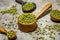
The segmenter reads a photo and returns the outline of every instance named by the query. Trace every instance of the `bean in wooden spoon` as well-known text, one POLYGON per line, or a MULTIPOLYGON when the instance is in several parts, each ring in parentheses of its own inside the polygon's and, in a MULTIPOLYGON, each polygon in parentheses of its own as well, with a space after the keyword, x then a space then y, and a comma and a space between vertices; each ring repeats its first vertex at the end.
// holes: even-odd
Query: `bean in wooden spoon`
POLYGON ((22 0, 15 0, 16 2, 22 5, 22 8, 23 12, 28 13, 29 13, 33 12, 36 8, 36 4, 31 2, 25 2, 22 0))
POLYGON ((7 36, 9 40, 15 40, 16 38, 16 32, 12 30, 7 31, 5 28, 0 26, 0 33, 3 33, 7 35, 5 36, 7 36))
POLYGON ((20 15, 19 14, 18 21, 18 26, 21 31, 25 32, 29 32, 33 31, 36 27, 37 26, 36 23, 37 19, 43 14, 45 14, 43 13, 53 5, 51 3, 47 3, 49 4, 46 4, 40 12, 36 15, 30 13, 28 14, 29 13, 24 13, 20 15), (32 17, 32 15, 33 15, 33 16, 32 17), (25 20, 26 20, 26 21, 25 22, 25 20), (34 21, 31 21, 32 20, 34 21))

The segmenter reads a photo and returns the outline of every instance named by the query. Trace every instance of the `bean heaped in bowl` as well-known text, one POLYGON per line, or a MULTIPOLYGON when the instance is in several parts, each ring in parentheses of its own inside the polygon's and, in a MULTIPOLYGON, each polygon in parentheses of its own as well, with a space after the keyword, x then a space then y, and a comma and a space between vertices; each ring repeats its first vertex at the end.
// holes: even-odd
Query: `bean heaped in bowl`
POLYGON ((18 21, 18 26, 21 31, 28 32, 33 31, 36 27, 36 16, 34 14, 30 13, 24 13, 20 15, 19 14, 18 21))
POLYGON ((60 21, 60 11, 58 10, 53 10, 49 13, 52 13, 50 15, 52 20, 55 21, 60 21))
POLYGON ((21 14, 18 18, 19 21, 23 24, 29 24, 35 21, 36 21, 36 16, 32 14, 24 13, 26 14, 21 14))

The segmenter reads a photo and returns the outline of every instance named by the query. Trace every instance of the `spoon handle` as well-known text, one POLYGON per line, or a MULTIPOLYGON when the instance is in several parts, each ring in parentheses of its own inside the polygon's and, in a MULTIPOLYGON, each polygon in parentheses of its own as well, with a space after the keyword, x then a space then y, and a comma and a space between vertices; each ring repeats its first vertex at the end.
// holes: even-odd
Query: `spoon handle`
POLYGON ((15 0, 16 2, 21 4, 22 6, 25 2, 22 0, 15 0))
POLYGON ((37 19, 43 14, 44 14, 45 11, 51 7, 53 6, 51 5, 53 4, 49 3, 44 6, 46 7, 42 7, 44 8, 36 15, 37 19))
POLYGON ((0 33, 2 33, 6 34, 8 32, 5 30, 6 29, 0 26, 0 33))

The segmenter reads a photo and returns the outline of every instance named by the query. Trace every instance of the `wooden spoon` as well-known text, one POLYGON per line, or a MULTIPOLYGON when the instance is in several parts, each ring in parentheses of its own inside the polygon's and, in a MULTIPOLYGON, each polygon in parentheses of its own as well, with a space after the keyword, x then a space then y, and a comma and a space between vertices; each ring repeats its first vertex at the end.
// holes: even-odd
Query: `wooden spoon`
MULTIPOLYGON (((29 13, 33 12, 36 8, 36 4, 31 2, 34 6, 33 8, 29 10, 24 10, 22 7, 23 12, 25 13, 29 13)), ((27 3, 28 3, 30 2, 25 2, 22 0, 15 0, 15 1, 23 6, 27 3)))
POLYGON ((15 40, 16 38, 16 32, 12 30, 7 31, 4 27, 0 27, 0 33, 3 33, 7 36, 9 40, 15 40), (10 36, 12 37, 8 36, 8 32, 10 32, 13 31, 14 35, 15 36, 10 36))
MULTIPOLYGON (((20 30, 24 32, 28 32, 32 31, 36 28, 37 24, 36 26, 36 21, 30 24, 24 24, 19 21, 19 18, 18 20, 18 26, 20 30)), ((48 9, 52 7, 52 5, 53 4, 50 3, 46 4, 42 10, 36 15, 36 19, 37 19, 48 9)))
POLYGON ((0 26, 0 33, 2 33, 6 34, 7 32, 4 27, 0 26))

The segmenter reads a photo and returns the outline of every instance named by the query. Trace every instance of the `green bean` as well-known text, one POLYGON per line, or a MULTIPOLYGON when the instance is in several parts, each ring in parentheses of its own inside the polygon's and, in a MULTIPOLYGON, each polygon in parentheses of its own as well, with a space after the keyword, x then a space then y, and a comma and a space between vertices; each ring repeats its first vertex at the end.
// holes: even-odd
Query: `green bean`
POLYGON ((51 13, 52 16, 56 18, 60 18, 60 11, 56 10, 52 10, 51 13))
POLYGON ((17 10, 15 6, 12 6, 10 9, 6 10, 4 10, 0 11, 0 13, 4 14, 7 13, 13 14, 13 15, 17 13, 17 10))
POLYGON ((25 6, 24 4, 22 8, 25 10, 32 10, 30 9, 34 8, 34 4, 30 3, 26 3, 25 6))
POLYGON ((33 22, 37 20, 36 19, 35 15, 28 13, 30 14, 26 13, 25 14, 21 14, 18 18, 18 20, 19 20, 24 24, 28 24, 33 22))

